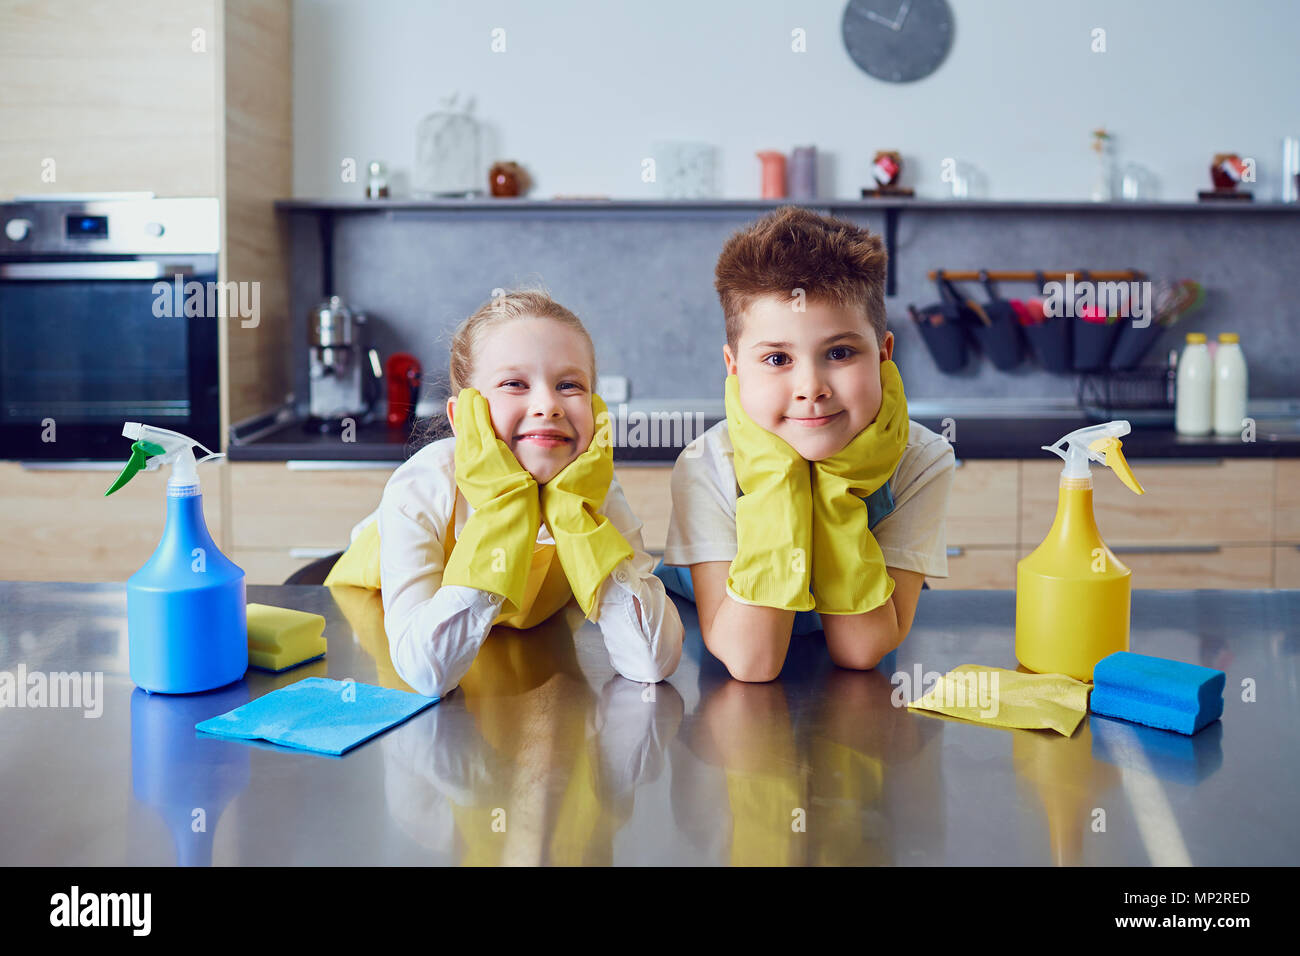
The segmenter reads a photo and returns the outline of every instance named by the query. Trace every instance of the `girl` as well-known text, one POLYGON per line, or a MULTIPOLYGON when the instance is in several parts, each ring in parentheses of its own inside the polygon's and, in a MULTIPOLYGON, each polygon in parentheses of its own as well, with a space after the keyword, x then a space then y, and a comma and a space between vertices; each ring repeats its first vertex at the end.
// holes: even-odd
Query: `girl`
MULTIPOLYGON (((684 628, 644 549, 639 523, 614 477, 608 411, 595 391, 595 356, 590 337, 577 317, 543 292, 521 291, 493 299, 464 321, 454 333, 450 350, 450 386, 446 415, 454 435, 426 444, 395 471, 385 488, 375 521, 355 532, 349 552, 376 551, 390 653, 398 675, 420 694, 445 697, 468 671, 493 624, 529 629, 576 600, 583 613, 600 627, 613 668, 631 681, 659 682, 674 672, 680 657, 684 628)), ((355 583, 357 561, 344 554, 325 584, 355 583)))

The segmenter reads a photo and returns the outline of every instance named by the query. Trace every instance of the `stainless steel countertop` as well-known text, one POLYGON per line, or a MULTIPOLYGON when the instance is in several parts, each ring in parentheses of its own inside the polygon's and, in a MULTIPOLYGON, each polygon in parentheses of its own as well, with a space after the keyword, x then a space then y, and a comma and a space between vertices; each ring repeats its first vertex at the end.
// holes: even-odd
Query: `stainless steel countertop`
POLYGON ((84 717, 84 708, 0 708, 0 864, 145 865, 580 863, 647 864, 1295 864, 1300 861, 1300 827, 1293 812, 1300 792, 1300 591, 1144 591, 1133 594, 1132 650, 1223 668, 1228 676, 1224 717, 1192 738, 1089 715, 1069 739, 1049 731, 1009 731, 914 713, 891 703, 891 674, 942 671, 966 662, 1013 668, 1014 592, 925 591, 909 639, 873 673, 833 668, 818 636, 796 640, 781 679, 761 686, 733 682, 702 647, 692 608, 683 606, 688 643, 678 673, 653 689, 614 675, 595 626, 583 624, 575 637, 560 616, 532 632, 495 631, 460 690, 408 722, 338 758, 198 735, 193 724, 303 677, 322 676, 404 688, 389 663, 377 595, 346 588, 249 586, 248 600, 321 613, 326 617, 327 657, 279 676, 253 671, 228 689, 184 697, 149 696, 133 687, 128 672, 123 585, 0 582, 0 673, 102 672, 101 715, 84 717), (1241 700, 1247 679, 1255 683, 1256 703, 1241 700))

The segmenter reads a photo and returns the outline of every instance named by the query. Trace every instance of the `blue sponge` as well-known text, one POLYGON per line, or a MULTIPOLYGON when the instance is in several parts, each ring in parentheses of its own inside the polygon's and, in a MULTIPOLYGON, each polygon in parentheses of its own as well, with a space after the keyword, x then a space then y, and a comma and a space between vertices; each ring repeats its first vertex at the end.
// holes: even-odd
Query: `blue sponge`
POLYGON ((1126 652, 1116 652, 1099 661, 1094 668, 1090 708, 1092 712, 1154 727, 1191 735, 1222 715, 1226 674, 1222 671, 1178 661, 1126 652))

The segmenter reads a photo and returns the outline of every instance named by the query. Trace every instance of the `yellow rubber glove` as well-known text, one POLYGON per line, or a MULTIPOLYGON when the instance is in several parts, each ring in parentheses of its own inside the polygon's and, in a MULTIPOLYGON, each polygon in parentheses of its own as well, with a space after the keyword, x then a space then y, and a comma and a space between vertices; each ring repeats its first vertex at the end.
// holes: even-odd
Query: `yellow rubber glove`
POLYGON ((443 583, 468 586, 503 596, 502 617, 517 612, 522 604, 540 520, 540 503, 537 483, 494 432, 487 400, 474 388, 465 388, 459 393, 455 418, 455 475, 457 487, 474 509, 457 539, 443 573, 443 583))
POLYGON ((380 541, 378 533, 378 518, 367 524, 335 563, 323 583, 327 588, 337 585, 356 586, 376 590, 381 589, 380 558, 380 541))
POLYGON ((592 407, 596 428, 589 447, 541 488, 542 516, 556 542, 556 553, 573 593, 585 615, 592 619, 599 588, 620 562, 633 556, 633 549, 609 519, 598 511, 606 497, 614 475, 611 425, 607 408, 603 400, 593 392, 592 407))
POLYGON ((882 403, 875 420, 839 452, 812 465, 812 587, 818 613, 839 614, 861 614, 881 606, 891 597, 895 583, 886 573, 883 555, 869 528, 868 506, 864 498, 879 489, 895 471, 908 441, 909 425, 907 405, 898 368, 890 359, 881 364, 882 403))
POLYGON ((736 478, 743 495, 738 498, 736 513, 737 553, 731 564, 727 585, 728 595, 743 603, 799 611, 813 609, 813 596, 809 593, 811 562, 811 475, 809 462, 784 440, 756 424, 744 411, 739 401, 737 376, 728 375, 725 385, 725 404, 736 478))

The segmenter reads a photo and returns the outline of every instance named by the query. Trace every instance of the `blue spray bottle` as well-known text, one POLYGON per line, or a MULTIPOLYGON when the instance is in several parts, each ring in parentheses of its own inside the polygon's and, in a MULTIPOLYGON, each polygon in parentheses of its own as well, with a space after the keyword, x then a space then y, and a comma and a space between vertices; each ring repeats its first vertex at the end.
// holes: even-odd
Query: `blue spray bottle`
POLYGON ((137 686, 151 693, 185 694, 210 690, 239 680, 248 668, 245 573, 221 553, 211 537, 205 523, 196 464, 222 456, 181 433, 127 421, 122 434, 134 440, 131 458, 105 496, 119 489, 141 470, 153 471, 165 463, 173 467, 167 483, 166 523, 161 541, 152 556, 127 582, 127 610, 130 677, 137 686), (196 462, 191 448, 197 446, 208 454, 196 462))

